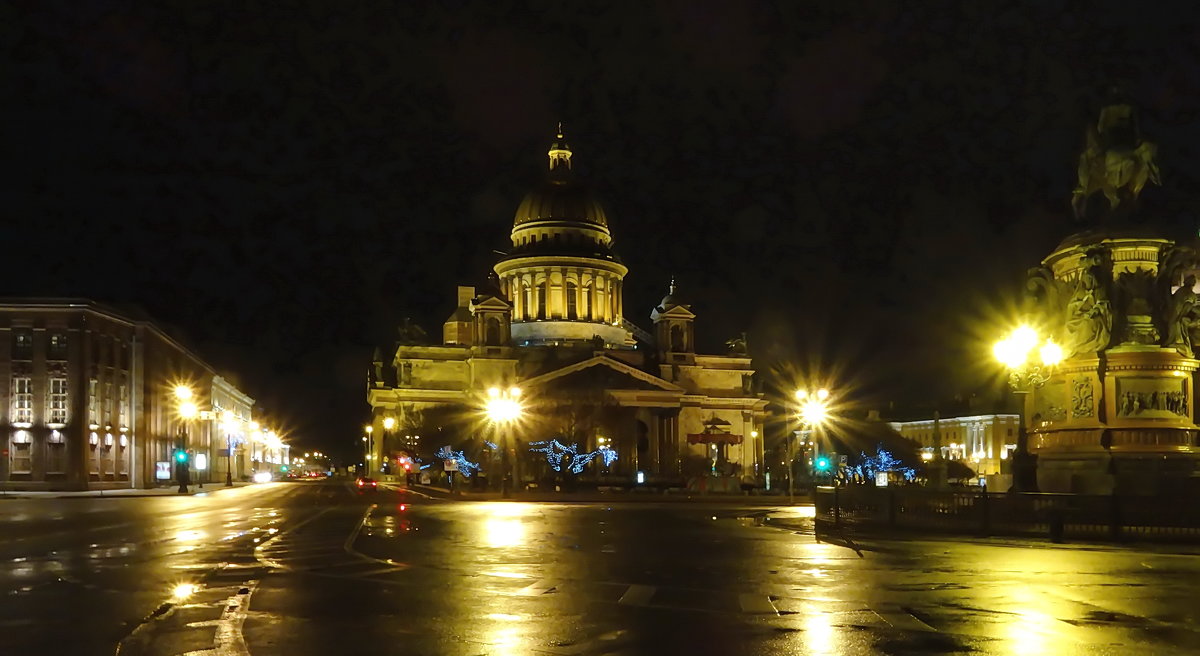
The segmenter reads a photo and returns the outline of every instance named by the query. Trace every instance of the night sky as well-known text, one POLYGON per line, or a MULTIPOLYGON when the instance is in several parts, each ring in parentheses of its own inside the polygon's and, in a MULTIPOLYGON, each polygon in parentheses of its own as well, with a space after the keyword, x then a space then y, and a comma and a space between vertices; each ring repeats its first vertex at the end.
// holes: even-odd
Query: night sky
POLYGON ((1143 133, 1159 143, 1164 186, 1142 194, 1148 211, 1176 230, 1194 230, 1200 132, 1200 22, 1189 7, 1044 1, 1026 3, 874 3, 546 2, 109 2, 0 2, 3 182, 4 296, 81 296, 142 307, 240 382, 268 413, 281 418, 299 444, 353 451, 364 416, 365 372, 374 344, 391 342, 397 322, 409 315, 435 337, 454 303, 454 285, 481 283, 506 242, 514 210, 541 173, 555 123, 563 120, 577 169, 597 186, 627 266, 625 315, 644 328, 672 273, 694 307, 701 346, 713 351, 744 329, 759 367, 785 384, 805 373, 853 393, 861 405, 933 403, 990 389, 986 343, 1004 329, 1024 273, 1074 228, 1068 204, 1084 132, 1109 84, 1121 83, 1140 104, 1143 133))

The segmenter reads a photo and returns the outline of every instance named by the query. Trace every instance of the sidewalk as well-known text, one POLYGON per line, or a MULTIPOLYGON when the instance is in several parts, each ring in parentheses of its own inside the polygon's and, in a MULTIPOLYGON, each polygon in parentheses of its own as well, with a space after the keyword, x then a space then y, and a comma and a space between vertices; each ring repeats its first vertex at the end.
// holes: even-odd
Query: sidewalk
POLYGON ((196 484, 188 486, 188 493, 178 492, 178 485, 145 489, 126 488, 116 489, 76 491, 30 491, 26 490, 12 491, 6 491, 0 490, 0 499, 54 499, 77 498, 129 498, 150 497, 193 496, 223 490, 236 489, 250 486, 255 484, 248 482, 235 482, 232 488, 227 488, 221 483, 206 483, 202 489, 196 484))
MULTIPOLYGON (((666 502, 695 503, 724 503, 761 506, 775 506, 788 505, 789 501, 787 495, 751 495, 684 492, 666 494, 645 489, 638 491, 596 491, 574 492, 528 491, 514 492, 508 500, 534 502, 597 502, 620 503, 629 502, 662 503, 666 502)), ((472 501, 497 501, 502 499, 502 493, 494 491, 481 492, 467 491, 452 493, 445 488, 422 485, 411 485, 407 489, 438 499, 472 501)), ((796 495, 796 504, 812 504, 811 498, 803 495, 796 495)), ((382 483, 381 486, 393 489, 406 489, 403 485, 382 483)))

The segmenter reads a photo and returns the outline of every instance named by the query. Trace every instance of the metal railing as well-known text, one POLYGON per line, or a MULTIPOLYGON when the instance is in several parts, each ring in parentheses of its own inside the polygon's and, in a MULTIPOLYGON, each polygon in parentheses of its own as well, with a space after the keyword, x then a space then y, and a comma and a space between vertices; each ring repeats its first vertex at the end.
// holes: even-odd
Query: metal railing
POLYGON ((1200 541, 1200 505, 1181 498, 1035 493, 990 493, 979 491, 939 491, 916 487, 874 487, 853 485, 845 487, 819 487, 814 492, 817 529, 846 531, 850 533, 892 529, 906 529, 977 535, 1045 536, 1051 539, 1200 541))

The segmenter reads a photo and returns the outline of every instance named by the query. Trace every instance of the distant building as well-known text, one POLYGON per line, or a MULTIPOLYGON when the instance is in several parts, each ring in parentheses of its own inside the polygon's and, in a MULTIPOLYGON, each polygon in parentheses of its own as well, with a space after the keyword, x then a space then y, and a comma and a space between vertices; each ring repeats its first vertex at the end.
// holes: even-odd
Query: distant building
MULTIPOLYGON (((212 481, 211 467, 215 454, 211 431, 203 421, 190 421, 186 431, 178 416, 174 385, 186 382, 193 390, 197 407, 209 407, 214 393, 214 380, 221 380, 207 363, 151 321, 87 300, 44 300, 0 299, 0 380, 0 422, 6 427, 0 477, 6 489, 59 490, 146 488, 175 480, 171 454, 180 446, 190 452, 193 480, 212 481)), ((240 410, 248 422, 250 398, 226 383, 218 385, 243 403, 240 410)))
POLYGON ((402 327, 399 343, 375 356, 366 397, 373 410, 372 431, 366 436, 372 472, 387 474, 400 451, 438 448, 437 440, 483 445, 496 437, 477 421, 489 387, 519 387, 528 410, 516 430, 513 452, 528 465, 526 479, 537 476, 539 455, 527 452, 528 443, 551 439, 577 445, 581 453, 610 448, 619 456, 609 465, 592 464, 587 472, 625 479, 672 479, 709 474, 731 481, 758 481, 763 473, 762 426, 766 402, 754 389, 752 364, 741 340, 732 341, 728 355, 697 354, 694 333, 695 315, 672 281, 667 295, 648 313, 653 325, 648 333, 626 319, 624 304, 625 266, 615 252, 607 213, 572 169, 572 152, 560 132, 550 148, 547 176, 518 206, 511 231, 511 249, 496 263, 491 281, 483 286, 459 286, 455 306, 442 328, 441 344, 430 344, 423 331, 410 324, 402 327), (430 433, 433 414, 469 423, 452 438, 430 433))
POLYGON ((904 437, 917 442, 925 453, 932 454, 937 450, 944 459, 960 461, 979 475, 990 475, 1006 473, 1001 471, 1003 462, 1009 459, 1016 448, 1020 417, 1015 414, 989 414, 983 415, 937 418, 911 421, 889 422, 890 426, 904 437))

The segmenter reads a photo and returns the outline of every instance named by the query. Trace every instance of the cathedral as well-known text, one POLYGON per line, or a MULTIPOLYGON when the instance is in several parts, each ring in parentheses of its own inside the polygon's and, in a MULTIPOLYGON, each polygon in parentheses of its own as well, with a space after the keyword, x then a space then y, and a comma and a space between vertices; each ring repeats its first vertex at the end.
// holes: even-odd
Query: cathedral
POLYGON ((406 323, 394 347, 377 350, 369 372, 367 398, 373 417, 363 437, 366 466, 376 477, 391 478, 423 462, 440 472, 446 453, 459 452, 470 462, 495 463, 506 455, 506 471, 522 485, 536 484, 560 469, 543 445, 553 444, 574 454, 604 454, 603 458, 576 457, 577 475, 615 485, 684 486, 734 490, 761 486, 764 473, 762 431, 766 402, 753 383, 753 368, 743 340, 731 341, 728 355, 697 354, 694 335, 696 317, 672 279, 667 294, 648 313, 649 333, 626 318, 623 291, 628 270, 616 253, 610 217, 572 166, 572 153, 559 126, 543 179, 518 205, 511 230, 511 249, 497 261, 486 285, 458 287, 454 307, 443 325, 440 345, 431 341, 421 329, 406 323), (519 415, 503 428, 488 420, 483 409, 499 389, 519 397, 519 415))

